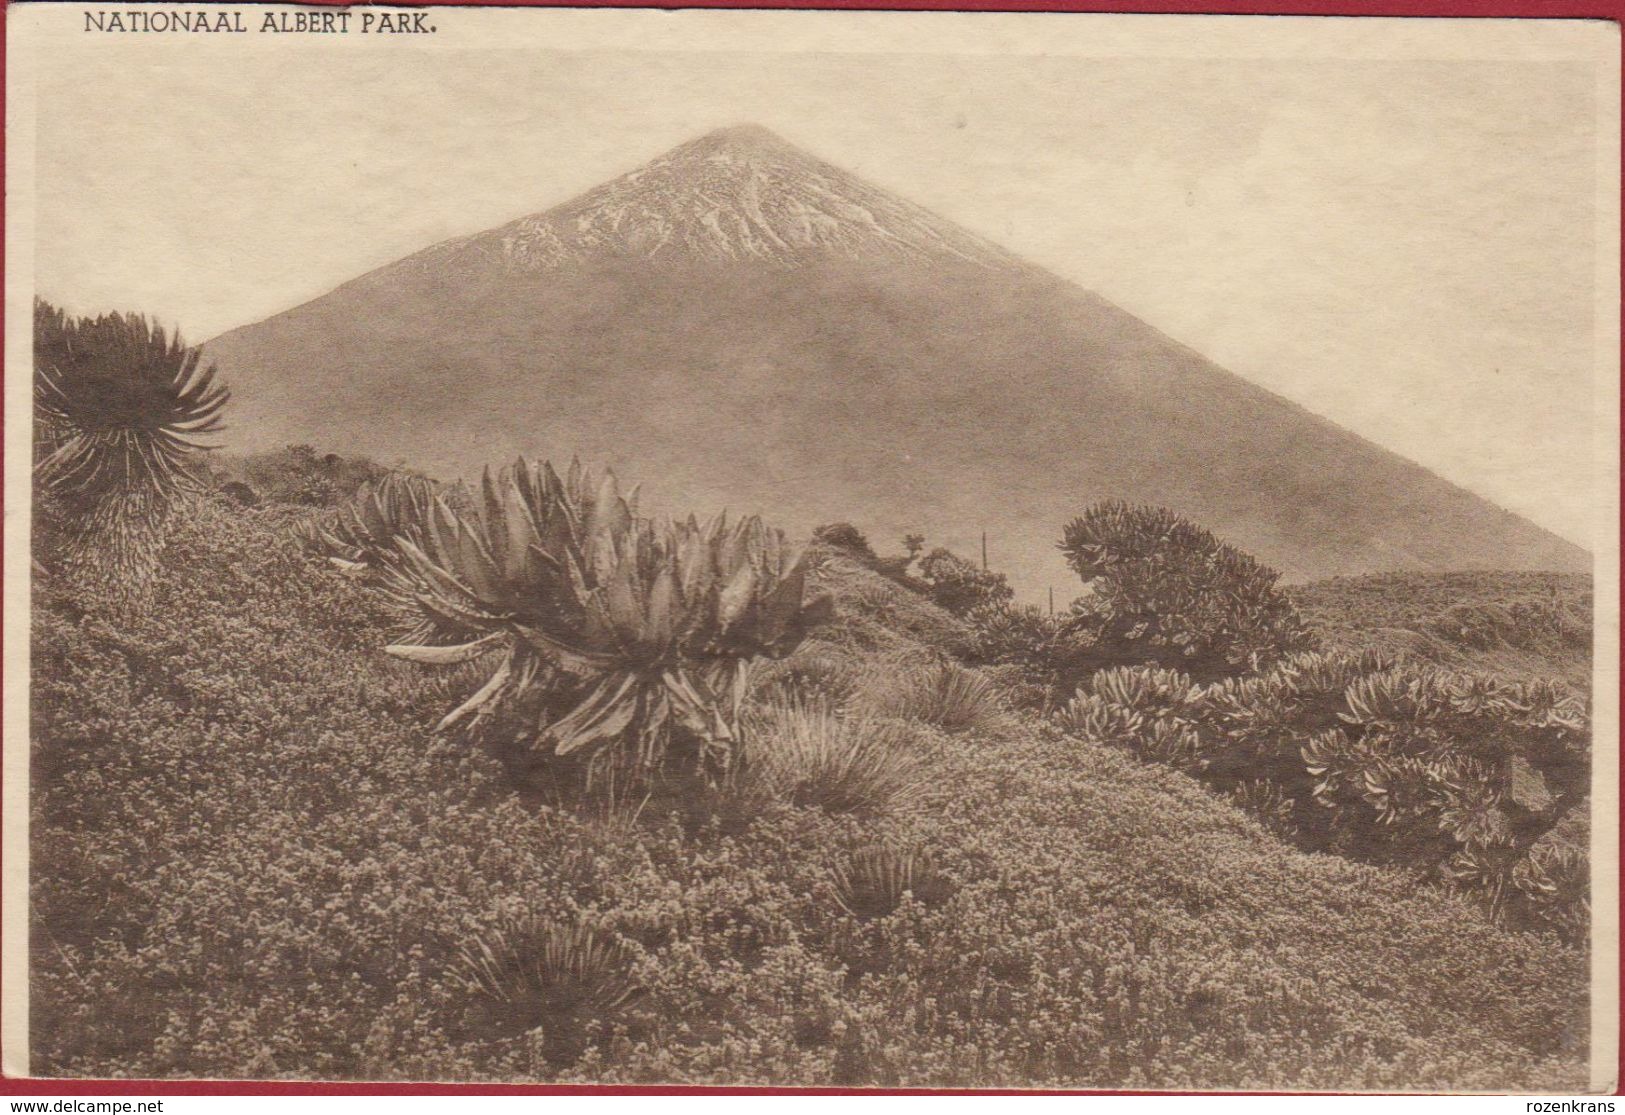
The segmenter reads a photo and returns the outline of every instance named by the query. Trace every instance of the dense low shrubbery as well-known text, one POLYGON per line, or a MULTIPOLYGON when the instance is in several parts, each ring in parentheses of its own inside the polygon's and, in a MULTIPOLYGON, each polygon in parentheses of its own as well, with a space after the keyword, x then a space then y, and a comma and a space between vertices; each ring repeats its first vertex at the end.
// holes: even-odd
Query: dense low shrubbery
POLYGON ((940 546, 919 559, 917 578, 932 601, 952 614, 964 617, 976 609, 1009 604, 1015 595, 1004 575, 978 566, 940 546))
POLYGON ((1033 606, 996 603, 975 608, 965 618, 971 632, 961 651, 961 659, 970 664, 999 671, 1013 702, 1024 707, 1049 710, 1106 664, 1100 657, 1092 623, 1071 612, 1052 616, 1033 606))
POLYGON ((1553 848, 1546 839, 1589 795, 1589 717, 1583 701, 1558 682, 1515 683, 1395 663, 1378 654, 1344 655, 1296 654, 1263 675, 1200 686, 1183 673, 1149 666, 1099 672, 1058 715, 1058 724, 1087 738, 1125 748, 1192 774, 1235 800, 1299 843, 1371 862, 1395 864, 1456 881, 1516 925, 1546 925, 1583 937, 1588 918, 1572 888, 1559 881, 1582 871, 1583 844, 1553 848))
POLYGON ((203 472, 209 486, 249 505, 291 504, 300 506, 334 508, 353 498, 361 488, 401 469, 389 469, 363 457, 343 457, 334 453, 320 453, 309 444, 296 444, 281 449, 249 454, 210 453, 203 463, 203 472))
POLYGON ((1467 572, 1438 574, 1398 573, 1336 578, 1290 589, 1288 594, 1328 649, 1378 649, 1451 668, 1493 673, 1516 680, 1555 676, 1584 691, 1591 689, 1593 595, 1589 576, 1540 573, 1467 572))
POLYGON ((979 566, 943 547, 937 547, 927 552, 923 535, 909 535, 904 540, 904 554, 883 557, 878 555, 865 535, 850 523, 840 522, 821 526, 814 531, 813 540, 817 544, 838 552, 850 560, 924 596, 953 615, 963 617, 978 609, 1009 606, 1015 595, 1005 575, 979 566))
POLYGON ((1540 620, 1532 625, 1498 625, 1497 637, 1511 641, 1529 641, 1556 638, 1589 648, 1592 605, 1591 578, 1585 574, 1472 571, 1447 573, 1399 572, 1327 579, 1286 590, 1304 615, 1328 630, 1406 627, 1418 630, 1441 626, 1440 618, 1462 608, 1488 613, 1499 611, 1540 620))
POLYGON ((841 551, 854 560, 870 568, 875 568, 881 560, 866 536, 853 524, 844 522, 821 525, 813 531, 813 541, 817 544, 841 551))
MULTIPOLYGON (((482 678, 420 671, 377 650, 395 615, 366 584, 309 557, 297 535, 311 511, 204 502, 177 522, 149 610, 114 626, 94 589, 53 579, 39 585, 33 629, 31 1031, 35 1071, 50 1075, 552 1080, 633 1083, 1576 1091, 1585 1078, 1588 973, 1585 953, 1548 935, 1507 932, 1459 897, 1387 868, 1294 851, 1186 777, 1004 712, 953 733, 912 718, 891 729, 931 775, 882 807, 845 810, 767 792, 740 819, 722 796, 594 815, 518 795, 497 760, 431 730, 482 678)), ((758 693, 784 695, 810 679, 827 688, 832 739, 853 726, 849 705, 902 667, 928 669, 970 637, 967 624, 842 555, 817 551, 808 567, 813 586, 834 593, 839 615, 763 676, 758 693)))

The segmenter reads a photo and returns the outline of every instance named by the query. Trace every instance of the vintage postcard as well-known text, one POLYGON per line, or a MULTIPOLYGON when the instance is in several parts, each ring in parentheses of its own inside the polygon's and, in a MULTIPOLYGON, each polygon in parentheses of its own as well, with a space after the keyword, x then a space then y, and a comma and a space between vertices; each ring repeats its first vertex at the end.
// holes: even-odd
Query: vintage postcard
POLYGON ((1613 1090, 1618 1053, 1619 30, 1610 22, 775 11, 740 12, 20 2, 7 10, 3 1055, 10 1076, 950 1088, 1576 1093, 1613 1090))

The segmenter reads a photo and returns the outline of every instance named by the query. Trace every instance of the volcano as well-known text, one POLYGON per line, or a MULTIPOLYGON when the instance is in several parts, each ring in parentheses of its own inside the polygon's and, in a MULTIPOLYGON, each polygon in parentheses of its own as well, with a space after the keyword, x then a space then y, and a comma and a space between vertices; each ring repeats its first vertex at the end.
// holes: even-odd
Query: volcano
POLYGON ((672 512, 754 511, 800 535, 825 522, 851 521, 887 551, 908 531, 971 555, 985 531, 992 561, 1029 598, 1076 585, 1055 548, 1064 521, 1108 497, 1170 506, 1298 580, 1375 571, 1471 569, 1585 571, 1584 550, 1221 368, 1098 296, 749 125, 710 133, 562 205, 485 232, 444 242, 353 280, 311 302, 209 341, 205 351, 234 391, 233 448, 248 450, 298 443, 453 478, 521 454, 607 465, 645 490, 645 505, 672 512))

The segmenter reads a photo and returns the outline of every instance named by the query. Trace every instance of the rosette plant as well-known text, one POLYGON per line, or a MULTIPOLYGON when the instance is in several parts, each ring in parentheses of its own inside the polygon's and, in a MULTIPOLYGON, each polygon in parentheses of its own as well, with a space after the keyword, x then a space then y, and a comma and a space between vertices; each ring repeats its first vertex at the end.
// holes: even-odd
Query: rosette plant
POLYGON ((450 504, 462 494, 460 488, 443 489, 434 481, 414 474, 392 473, 362 486, 349 501, 328 515, 312 520, 306 528, 306 540, 344 574, 361 580, 378 590, 394 620, 395 633, 403 643, 414 645, 443 645, 465 642, 476 633, 453 617, 432 614, 418 601, 414 581, 401 569, 404 559, 398 539, 421 539, 436 499, 443 496, 450 504))
POLYGON ((155 569, 162 524, 178 496, 197 487, 191 461, 203 446, 196 438, 219 430, 230 391, 215 381, 215 368, 201 366, 200 351, 138 314, 113 314, 74 319, 46 303, 36 301, 34 337, 35 480, 46 509, 41 530, 65 565, 127 592, 138 590, 155 569))
POLYGON ((364 484, 347 503, 338 508, 328 518, 315 520, 309 528, 309 540, 344 570, 360 566, 376 569, 399 559, 396 537, 417 535, 428 518, 431 505, 439 490, 437 483, 418 474, 390 473, 381 478, 364 484))
POLYGON ((402 561, 388 570, 392 590, 417 608, 426 624, 469 631, 469 640, 451 647, 404 642, 386 648, 397 657, 424 663, 459 662, 502 649, 502 660, 484 686, 441 721, 441 727, 502 723, 533 756, 584 764, 589 784, 598 776, 646 778, 679 764, 715 780, 730 776, 744 761, 740 713, 752 662, 786 656, 829 611, 828 598, 808 599, 805 561, 759 519, 659 522, 637 514, 636 492, 623 496, 612 473, 597 478, 574 463, 562 477, 550 465, 519 462, 494 477, 488 469, 469 511, 457 512, 440 496, 433 500, 420 530, 395 536, 402 561))

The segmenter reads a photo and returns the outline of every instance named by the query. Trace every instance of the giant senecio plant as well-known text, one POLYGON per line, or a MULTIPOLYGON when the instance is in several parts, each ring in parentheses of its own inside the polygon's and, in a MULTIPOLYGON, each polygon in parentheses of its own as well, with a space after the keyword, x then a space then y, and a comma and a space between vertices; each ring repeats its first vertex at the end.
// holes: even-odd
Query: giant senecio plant
POLYGON ((1270 666, 1287 655, 1314 647, 1315 639, 1277 583, 1279 574, 1168 509, 1110 501, 1093 506, 1066 525, 1059 549, 1090 591, 1074 603, 1073 630, 1094 640, 1083 660, 1093 659, 1094 667, 1152 665, 1176 669, 1203 683, 1249 674, 1270 666))
POLYGON ((156 569, 163 525, 178 498, 200 487, 192 468, 198 451, 208 447, 196 439, 219 431, 230 390, 215 381, 215 368, 202 366, 200 350, 139 315, 118 313, 76 318, 37 300, 34 324, 34 477, 42 505, 41 536, 51 558, 79 577, 106 585, 125 597, 139 596, 156 569))
POLYGON ((740 710, 754 660, 787 655, 830 610, 828 598, 807 599, 805 561, 758 518, 660 521, 638 515, 636 492, 623 496, 611 472, 598 479, 574 462, 562 477, 549 464, 520 461, 494 478, 488 469, 470 510, 461 513, 440 497, 429 502, 421 523, 395 538, 401 560, 382 567, 389 592, 420 610, 424 631, 466 630, 469 640, 452 646, 406 641, 385 648, 395 656, 426 664, 465 662, 500 651, 502 659, 481 689, 442 720, 441 729, 519 714, 519 728, 536 753, 585 761, 589 770, 657 772, 667 764, 680 737, 692 750, 692 758, 710 777, 726 777, 744 761, 740 710))

